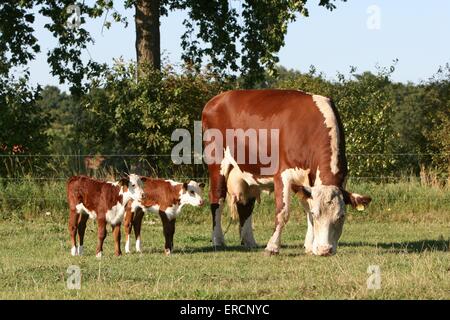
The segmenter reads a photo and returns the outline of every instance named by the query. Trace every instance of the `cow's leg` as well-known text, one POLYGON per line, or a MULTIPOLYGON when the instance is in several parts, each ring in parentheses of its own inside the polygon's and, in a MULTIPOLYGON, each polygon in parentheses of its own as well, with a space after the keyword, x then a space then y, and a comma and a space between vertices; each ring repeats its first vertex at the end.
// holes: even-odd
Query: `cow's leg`
POLYGON ((126 243, 125 244, 125 253, 130 253, 130 236, 132 229, 134 217, 134 212, 129 208, 127 208, 126 211, 124 219, 124 227, 126 243))
POLYGON ((302 197, 304 196, 299 195, 300 201, 304 209, 307 219, 307 230, 304 243, 305 252, 309 254, 310 253, 312 253, 313 242, 314 240, 313 223, 313 220, 312 215, 310 211, 310 207, 307 200, 302 197))
POLYGON ((105 239, 107 234, 106 225, 106 220, 104 219, 98 219, 97 224, 98 222, 98 242, 96 250, 96 256, 97 258, 101 258, 102 256, 103 247, 103 243, 105 239))
POLYGON ((115 255, 118 256, 122 255, 120 245, 121 237, 121 233, 120 231, 121 225, 120 223, 112 227, 112 229, 114 240, 115 255))
POLYGON ((87 214, 80 214, 79 220, 78 223, 78 232, 79 240, 78 255, 82 255, 84 250, 83 249, 84 241, 84 237, 86 228, 86 224, 89 217, 87 214))
POLYGON ((246 205, 240 204, 241 203, 236 203, 238 214, 239 212, 241 244, 248 248, 258 247, 253 235, 252 224, 252 213, 255 202, 254 198, 248 201, 246 205))
POLYGON ((220 165, 210 165, 208 169, 210 177, 210 187, 209 196, 212 219, 213 224, 212 241, 214 247, 219 247, 225 245, 224 237, 221 224, 221 220, 224 204, 224 200, 226 196, 226 188, 225 177, 220 174, 220 165))
POLYGON ((175 225, 176 219, 170 220, 168 219, 166 214, 164 212, 160 212, 160 216, 163 224, 163 232, 165 239, 165 255, 170 255, 173 249, 173 240, 175 229, 175 225))
POLYGON ((133 226, 135 234, 136 243, 135 244, 136 252, 142 252, 141 232, 141 229, 144 212, 141 208, 137 208, 135 214, 133 221, 133 226))
POLYGON ((281 243, 281 234, 283 229, 289 218, 289 195, 291 183, 287 180, 283 181, 282 176, 274 176, 274 190, 276 202, 275 230, 265 249, 268 254, 278 254, 280 249, 281 243))

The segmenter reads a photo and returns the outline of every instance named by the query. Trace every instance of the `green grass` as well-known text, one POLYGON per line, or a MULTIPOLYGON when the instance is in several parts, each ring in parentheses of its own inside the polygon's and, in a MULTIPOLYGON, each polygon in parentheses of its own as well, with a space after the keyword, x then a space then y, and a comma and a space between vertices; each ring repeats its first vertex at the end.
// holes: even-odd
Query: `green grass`
MULTIPOLYGON (((279 256, 268 257, 263 254, 263 249, 273 230, 273 197, 264 196, 261 204, 257 204, 255 211, 255 238, 262 247, 248 251, 239 245, 237 225, 232 223, 226 235, 227 249, 215 251, 210 242, 210 216, 208 208, 198 209, 186 208, 177 222, 174 254, 168 258, 163 255, 163 239, 161 222, 154 216, 146 216, 143 228, 144 253, 125 255, 118 258, 113 255, 113 246, 111 234, 106 239, 104 256, 101 260, 95 259, 96 230, 94 222, 89 222, 86 237, 84 257, 71 257, 64 196, 64 183, 53 183, 47 191, 32 184, 3 187, 0 191, 0 240, 0 299, 450 299, 450 264, 449 247, 450 225, 449 190, 424 188, 417 184, 405 183, 396 184, 360 184, 351 186, 351 191, 370 194, 375 200, 364 214, 350 209, 337 255, 330 257, 305 256, 302 247, 306 229, 305 216, 299 209, 297 201, 292 200, 292 215, 283 235, 283 247, 279 256), (82 273, 81 290, 70 290, 66 288, 67 268, 71 265, 79 265, 82 273), (381 290, 367 289, 368 268, 371 264, 381 267, 381 290), (27 195, 31 199, 15 207, 5 200, 15 189, 21 197, 27 195), (38 195, 40 191, 47 195, 62 199, 55 202, 44 200, 32 203, 33 195, 38 195)), ((225 229, 228 224, 229 218, 225 213, 223 223, 225 229)))

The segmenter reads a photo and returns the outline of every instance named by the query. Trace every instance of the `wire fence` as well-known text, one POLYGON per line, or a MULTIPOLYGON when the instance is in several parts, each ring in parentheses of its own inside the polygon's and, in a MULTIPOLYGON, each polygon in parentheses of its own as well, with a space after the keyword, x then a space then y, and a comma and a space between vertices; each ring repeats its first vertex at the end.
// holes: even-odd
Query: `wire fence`
MULTIPOLYGON (((72 153, 68 154, 20 154, 10 155, 0 154, 0 183, 24 181, 46 182, 53 181, 65 181, 75 175, 88 175, 109 180, 115 180, 124 173, 134 173, 145 176, 150 176, 165 179, 175 179, 208 181, 208 172, 206 163, 194 164, 194 153, 190 154, 191 163, 177 164, 173 163, 171 154, 93 154, 72 153)), ((357 162, 372 161, 375 165, 379 164, 379 158, 388 162, 394 159, 403 164, 402 169, 393 169, 373 173, 361 171, 356 174, 350 170, 349 180, 362 181, 385 181, 392 182, 423 178, 421 165, 432 157, 441 156, 450 159, 450 153, 346 153, 347 158, 350 165, 357 162)), ((435 175, 432 179, 443 182, 449 179, 446 175, 435 175)))
MULTIPOLYGON (((148 176, 174 180, 182 182, 192 180, 200 182, 209 182, 208 169, 205 163, 193 164, 195 153, 191 156, 192 163, 180 164, 173 163, 171 154, 92 154, 73 153, 69 154, 34 154, 0 155, 0 218, 15 208, 27 208, 24 212, 45 213, 65 211, 67 204, 65 182, 74 175, 87 175, 107 181, 116 181, 125 173, 134 173, 144 176, 148 176)), ((346 153, 350 168, 349 184, 372 183, 379 184, 390 183, 411 182, 434 187, 450 186, 449 174, 439 175, 432 171, 428 171, 421 166, 425 161, 437 155, 449 159, 450 154, 412 153, 346 153), (353 170, 356 159, 363 163, 370 160, 377 164, 379 159, 386 161, 388 159, 399 159, 403 165, 404 170, 393 170, 387 172, 373 170, 366 173, 362 171, 357 175, 353 170)))

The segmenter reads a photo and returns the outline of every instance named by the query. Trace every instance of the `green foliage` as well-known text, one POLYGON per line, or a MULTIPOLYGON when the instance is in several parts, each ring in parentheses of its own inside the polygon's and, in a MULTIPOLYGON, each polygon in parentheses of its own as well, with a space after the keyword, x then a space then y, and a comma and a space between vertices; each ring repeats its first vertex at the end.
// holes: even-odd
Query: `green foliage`
POLYGON ((441 170, 450 182, 450 66, 448 63, 445 67, 441 67, 438 72, 427 84, 424 102, 428 112, 427 116, 431 124, 426 130, 425 135, 430 142, 429 149, 432 154, 433 163, 437 168, 441 168, 441 170))
MULTIPOLYGON (((171 140, 171 133, 178 128, 193 130, 193 121, 200 120, 202 108, 209 99, 227 88, 226 84, 217 80, 214 74, 205 72, 201 73, 191 70, 186 70, 181 73, 177 73, 169 66, 160 72, 150 68, 141 75, 138 83, 135 77, 136 71, 134 65, 116 64, 114 68, 108 71, 102 79, 98 79, 88 94, 83 98, 82 103, 84 110, 78 131, 84 146, 83 152, 90 154, 100 153, 107 154, 139 154, 144 155, 155 154, 159 155, 169 154, 174 144, 171 140)), ((160 161, 162 167, 167 167, 167 158, 162 158, 153 162, 160 161)))
POLYGON ((34 166, 38 167, 42 162, 40 158, 17 157, 26 154, 46 154, 49 141, 49 138, 45 131, 49 127, 50 121, 50 116, 42 110, 36 102, 39 95, 39 88, 35 89, 31 88, 27 85, 28 79, 26 76, 17 80, 16 79, 0 77, 0 104, 1 108, 0 127, 0 153, 3 166, 0 167, 0 175, 7 175, 23 174, 31 170, 34 166), (5 157, 8 155, 15 155, 15 157, 5 157))
POLYGON ((79 101, 73 96, 61 91, 56 86, 46 86, 41 90, 39 99, 37 101, 37 105, 45 112, 49 114, 52 120, 50 126, 46 132, 51 139, 48 150, 49 154, 60 155, 73 153, 76 150, 80 149, 79 139, 76 134, 76 129, 79 125, 79 121, 78 119, 82 111, 79 101))
POLYGON ((33 7, 32 1, 20 1, 18 5, 17 0, 4 0, 0 5, 0 76, 7 76, 11 68, 20 65, 24 65, 30 60, 34 58, 34 54, 40 51, 40 47, 38 44, 38 40, 33 34, 32 24, 35 19, 34 15, 28 11, 33 7))

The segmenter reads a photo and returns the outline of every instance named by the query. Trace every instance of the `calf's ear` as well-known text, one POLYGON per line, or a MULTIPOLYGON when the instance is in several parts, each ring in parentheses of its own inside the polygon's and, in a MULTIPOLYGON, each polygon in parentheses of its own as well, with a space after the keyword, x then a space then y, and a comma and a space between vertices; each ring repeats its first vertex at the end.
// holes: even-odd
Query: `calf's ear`
POLYGON ((312 197, 311 193, 311 189, 310 187, 302 186, 292 185, 292 189, 294 193, 298 194, 301 198, 305 199, 309 199, 312 197))
POLYGON ((147 180, 147 178, 142 176, 141 175, 140 179, 144 184, 147 180))
POLYGON ((188 184, 189 183, 185 182, 183 184, 183 190, 186 191, 188 190, 188 184))
POLYGON ((354 208, 360 211, 362 211, 368 206, 372 199, 369 196, 361 195, 354 193, 349 192, 345 190, 343 190, 343 196, 345 204, 350 204, 354 208))
POLYGON ((205 183, 199 183, 199 186, 202 190, 205 186, 205 183))

